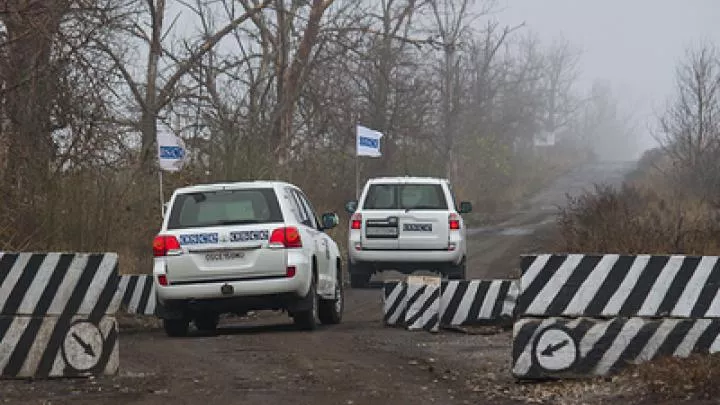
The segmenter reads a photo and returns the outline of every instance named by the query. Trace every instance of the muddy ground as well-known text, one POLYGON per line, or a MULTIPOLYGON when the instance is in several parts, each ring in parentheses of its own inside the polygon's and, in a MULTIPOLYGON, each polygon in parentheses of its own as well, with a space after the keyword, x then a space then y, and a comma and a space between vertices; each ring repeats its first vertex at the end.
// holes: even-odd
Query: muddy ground
MULTIPOLYGON (((476 329, 465 332, 447 331, 435 334, 382 327, 381 292, 377 289, 351 290, 346 289, 346 310, 342 324, 312 332, 296 332, 286 315, 266 313, 247 319, 226 319, 214 336, 195 335, 179 339, 170 339, 149 320, 144 324, 123 322, 120 340, 120 373, 116 376, 88 380, 0 381, 0 403, 19 404, 258 404, 453 404, 602 403, 610 400, 620 403, 643 403, 631 385, 611 382, 520 384, 510 376, 511 331, 498 329, 476 329)), ((624 163, 606 163, 588 166, 566 174, 545 190, 517 207, 516 211, 503 213, 506 219, 491 226, 470 229, 468 278, 506 278, 518 276, 519 254, 541 251, 547 248, 558 205, 564 204, 566 193, 576 193, 596 182, 618 183, 632 166, 624 163)))

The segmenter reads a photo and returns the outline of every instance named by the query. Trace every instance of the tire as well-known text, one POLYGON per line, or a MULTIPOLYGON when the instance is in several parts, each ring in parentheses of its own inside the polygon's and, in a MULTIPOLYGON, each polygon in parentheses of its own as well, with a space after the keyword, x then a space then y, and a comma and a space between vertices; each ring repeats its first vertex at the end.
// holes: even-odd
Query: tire
POLYGON ((460 264, 456 266, 452 266, 448 274, 448 279, 453 280, 466 280, 466 259, 464 256, 460 264))
POLYGON ((196 327, 199 331, 206 332, 215 332, 216 329, 219 322, 219 316, 216 314, 202 314, 195 318, 194 323, 196 327))
POLYGON ((189 321, 186 319, 163 319, 163 326, 167 336, 172 337, 182 337, 187 336, 188 332, 189 325, 189 321))
POLYGON ((322 324, 339 324, 341 321, 344 308, 344 292, 340 268, 338 263, 338 271, 335 290, 336 299, 320 299, 318 311, 319 319, 322 324))
POLYGON ((294 324, 301 330, 311 331, 316 329, 318 325, 319 302, 314 279, 311 284, 309 292, 305 299, 309 301, 311 305, 311 308, 301 311, 295 312, 293 315, 294 324))

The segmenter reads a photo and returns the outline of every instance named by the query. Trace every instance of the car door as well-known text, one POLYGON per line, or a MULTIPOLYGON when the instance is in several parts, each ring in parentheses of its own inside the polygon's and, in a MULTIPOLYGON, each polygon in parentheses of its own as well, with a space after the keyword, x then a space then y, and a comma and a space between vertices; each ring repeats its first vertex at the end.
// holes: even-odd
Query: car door
POLYGON ((399 217, 402 212, 397 208, 397 195, 398 183, 375 183, 369 185, 363 196, 362 203, 359 209, 362 215, 363 224, 362 228, 361 241, 364 250, 393 250, 398 249, 399 245, 398 241, 399 231, 399 217))
POLYGON ((173 201, 165 234, 176 237, 184 254, 166 258, 168 277, 174 283, 202 282, 236 280, 278 276, 283 275, 287 259, 285 250, 268 249, 269 236, 275 228, 283 226, 282 215, 275 192, 270 188, 211 190, 186 194, 178 194, 173 201))
POLYGON ((318 219, 317 213, 307 197, 302 191, 297 191, 301 202, 308 213, 313 223, 313 230, 316 234, 317 246, 316 255, 317 253, 319 271, 324 274, 329 274, 330 260, 330 255, 329 236, 321 230, 322 226, 318 219))
POLYGON ((449 239, 449 228, 448 224, 449 206, 446 196, 441 184, 433 183, 405 183, 398 188, 399 207, 404 211, 399 215, 400 229, 398 241, 399 249, 404 250, 447 250, 449 239))

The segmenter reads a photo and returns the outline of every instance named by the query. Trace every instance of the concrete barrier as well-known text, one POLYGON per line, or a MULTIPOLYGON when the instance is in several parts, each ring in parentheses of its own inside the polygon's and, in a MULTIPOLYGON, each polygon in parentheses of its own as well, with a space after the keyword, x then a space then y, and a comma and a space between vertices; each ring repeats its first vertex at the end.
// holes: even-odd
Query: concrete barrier
POLYGON ((517 378, 526 379, 602 376, 616 372, 628 364, 635 364, 665 356, 685 357, 692 353, 711 353, 720 350, 720 263, 715 256, 693 257, 689 256, 625 255, 542 254, 525 256, 521 260, 522 273, 513 334, 513 373, 517 378))
POLYGON ((149 315, 155 315, 156 305, 155 288, 152 275, 122 275, 117 292, 120 302, 120 311, 130 314, 149 315))
POLYGON ((113 253, 92 254, 76 253, 0 253, 0 378, 38 378, 108 374, 115 374, 119 366, 118 327, 114 316, 119 305, 116 293, 119 282, 117 254, 113 253))
POLYGON ((441 328, 478 325, 511 325, 515 304, 519 291, 518 282, 511 280, 464 280, 440 281, 440 277, 408 276, 406 280, 386 281, 383 288, 384 316, 384 325, 405 327, 412 330, 421 329, 435 331, 441 328), (438 326, 431 326, 424 324, 420 326, 410 324, 421 318, 438 326), (435 294, 440 295, 436 301, 435 294))
POLYGON ((514 307, 519 293, 518 283, 513 280, 464 280, 462 281, 449 281, 443 282, 440 309, 441 307, 441 327, 450 327, 480 325, 512 325, 514 307))
POLYGON ((409 330, 424 330, 434 332, 439 331, 440 289, 440 278, 424 276, 409 276, 403 281, 388 281, 384 283, 383 289, 384 323, 389 326, 397 326, 404 327, 409 330))

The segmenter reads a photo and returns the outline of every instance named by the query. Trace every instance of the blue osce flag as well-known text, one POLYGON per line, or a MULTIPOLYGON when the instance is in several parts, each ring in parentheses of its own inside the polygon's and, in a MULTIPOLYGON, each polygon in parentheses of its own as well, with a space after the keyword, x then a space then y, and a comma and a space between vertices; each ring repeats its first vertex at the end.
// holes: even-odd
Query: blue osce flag
POLYGON ((185 153, 183 148, 179 146, 160 146, 160 159, 180 159, 184 158, 185 153))
POLYGON ((380 146, 380 140, 383 135, 382 133, 357 124, 356 142, 357 150, 357 156, 381 157, 380 146))

